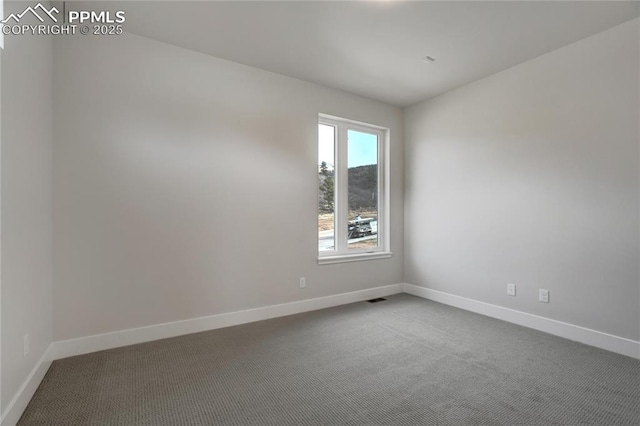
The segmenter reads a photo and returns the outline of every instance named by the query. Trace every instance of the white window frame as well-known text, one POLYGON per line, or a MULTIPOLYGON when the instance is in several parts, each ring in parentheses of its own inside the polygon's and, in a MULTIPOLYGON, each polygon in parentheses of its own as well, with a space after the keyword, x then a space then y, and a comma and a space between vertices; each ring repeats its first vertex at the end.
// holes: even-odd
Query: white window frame
POLYGON ((319 114, 318 124, 327 125, 335 128, 334 152, 335 156, 334 186, 335 190, 334 207, 334 250, 318 250, 318 264, 327 264, 387 258, 391 257, 389 231, 389 189, 388 175, 389 140, 390 132, 388 128, 355 121, 325 114, 319 114), (348 130, 377 135, 378 139, 378 235, 378 247, 370 248, 348 249, 348 224, 348 130))
MULTIPOLYGON (((1 20, 5 19, 4 14, 4 3, 3 5, 4 0, 0 0, 0 20, 1 20)), ((0 51, 4 49, 4 34, 1 30, 0 33, 0 51)), ((0 29, 2 29, 3 24, 0 24, 0 29)))

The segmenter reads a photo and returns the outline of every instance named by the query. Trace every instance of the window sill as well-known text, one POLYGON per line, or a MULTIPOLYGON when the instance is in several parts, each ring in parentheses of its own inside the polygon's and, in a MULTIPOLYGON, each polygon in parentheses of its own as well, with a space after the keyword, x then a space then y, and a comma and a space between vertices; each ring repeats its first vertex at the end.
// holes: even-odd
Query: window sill
POLYGON ((375 252, 373 253, 363 253, 342 255, 330 256, 324 256, 318 258, 318 264, 321 265, 341 263, 361 261, 383 259, 392 257, 393 252, 375 252))

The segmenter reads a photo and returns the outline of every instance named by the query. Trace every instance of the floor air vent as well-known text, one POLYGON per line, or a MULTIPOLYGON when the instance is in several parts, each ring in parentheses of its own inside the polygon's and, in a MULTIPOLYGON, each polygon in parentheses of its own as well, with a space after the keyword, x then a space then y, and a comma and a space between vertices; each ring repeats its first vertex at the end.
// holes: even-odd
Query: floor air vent
POLYGON ((376 299, 367 300, 367 302, 371 303, 375 303, 387 300, 388 299, 382 298, 374 298, 376 299))

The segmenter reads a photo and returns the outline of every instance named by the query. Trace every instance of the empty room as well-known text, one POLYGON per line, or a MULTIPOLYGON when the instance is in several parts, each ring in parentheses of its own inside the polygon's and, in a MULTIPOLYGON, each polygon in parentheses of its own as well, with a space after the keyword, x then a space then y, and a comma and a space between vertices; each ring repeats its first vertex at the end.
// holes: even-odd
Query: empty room
POLYGON ((0 425, 640 425, 640 1, 5 1, 0 2, 0 425))

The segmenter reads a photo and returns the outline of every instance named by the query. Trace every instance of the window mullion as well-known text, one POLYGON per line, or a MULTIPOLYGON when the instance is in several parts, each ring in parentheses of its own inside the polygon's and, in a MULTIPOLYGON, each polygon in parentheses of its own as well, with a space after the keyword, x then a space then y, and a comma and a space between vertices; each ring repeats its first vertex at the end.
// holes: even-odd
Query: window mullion
POLYGON ((378 188, 378 196, 377 201, 378 217, 377 221, 378 231, 378 246, 381 248, 387 247, 386 243, 387 234, 386 230, 387 210, 387 202, 385 194, 387 190, 386 185, 386 177, 385 173, 386 167, 387 156, 385 151, 387 146, 384 132, 378 130, 378 172, 377 176, 378 188))
POLYGON ((347 155, 348 151, 347 140, 347 127, 341 123, 338 125, 337 138, 337 172, 338 180, 336 185, 337 199, 335 216, 336 224, 336 245, 337 251, 343 253, 347 251, 348 208, 348 170, 347 155))

